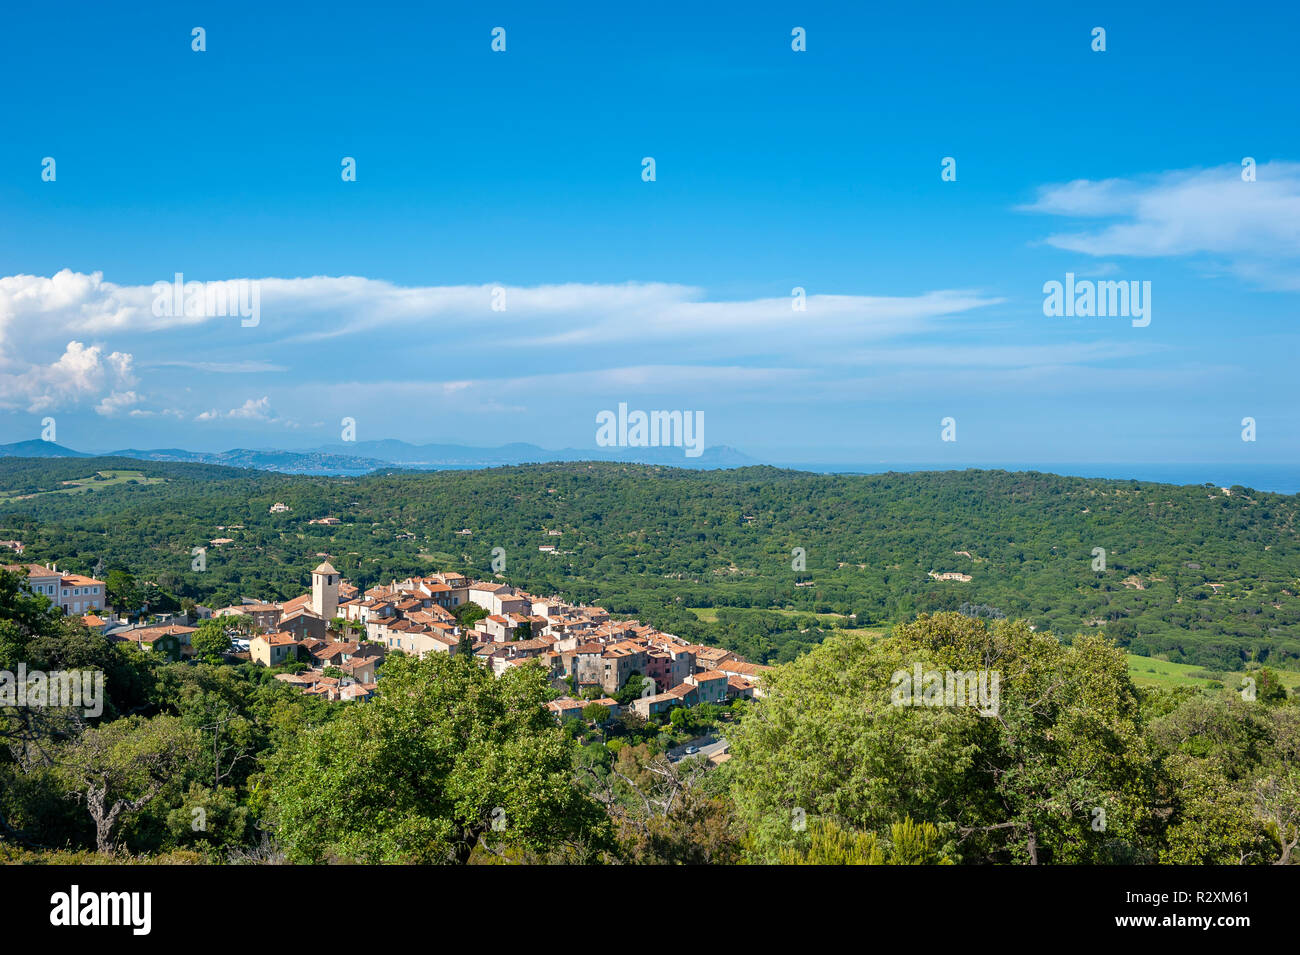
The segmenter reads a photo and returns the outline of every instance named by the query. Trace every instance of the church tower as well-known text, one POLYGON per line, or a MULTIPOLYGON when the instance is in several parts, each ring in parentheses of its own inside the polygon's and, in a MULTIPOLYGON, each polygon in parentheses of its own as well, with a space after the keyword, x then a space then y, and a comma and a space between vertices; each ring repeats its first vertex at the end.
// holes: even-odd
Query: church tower
POLYGON ((312 573, 311 609, 314 613, 328 621, 338 616, 338 598, 340 577, 336 569, 327 561, 321 563, 312 573))

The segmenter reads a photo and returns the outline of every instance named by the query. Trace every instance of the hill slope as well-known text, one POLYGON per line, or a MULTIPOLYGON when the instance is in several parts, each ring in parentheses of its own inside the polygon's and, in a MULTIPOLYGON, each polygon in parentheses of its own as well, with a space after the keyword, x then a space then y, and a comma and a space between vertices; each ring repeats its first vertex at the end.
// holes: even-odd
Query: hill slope
MULTIPOLYGON (((1230 672, 1251 658, 1300 669, 1300 544, 1296 538, 1297 498, 1259 492, 990 471, 838 476, 755 468, 706 472, 610 463, 578 463, 342 478, 293 476, 207 466, 132 462, 130 466, 166 483, 103 488, 94 495, 43 495, 0 503, 0 536, 24 540, 30 559, 57 559, 70 569, 122 566, 177 594, 215 600, 302 593, 317 554, 327 553, 345 575, 365 585, 445 567, 490 577, 493 548, 505 548, 505 580, 593 601, 687 635, 729 629, 755 658, 782 659, 820 637, 815 620, 772 614, 703 622, 687 607, 753 607, 854 615, 857 627, 890 623, 921 611, 958 608, 1023 618, 1063 635, 1098 627, 1137 654, 1167 654, 1171 660, 1230 672), (206 573, 191 572, 191 549, 208 546, 206 573), (310 518, 340 517, 340 526, 310 525, 310 518), (276 500, 292 506, 288 514, 267 513, 276 500)), ((0 461, 0 490, 84 478, 115 459, 0 461)))

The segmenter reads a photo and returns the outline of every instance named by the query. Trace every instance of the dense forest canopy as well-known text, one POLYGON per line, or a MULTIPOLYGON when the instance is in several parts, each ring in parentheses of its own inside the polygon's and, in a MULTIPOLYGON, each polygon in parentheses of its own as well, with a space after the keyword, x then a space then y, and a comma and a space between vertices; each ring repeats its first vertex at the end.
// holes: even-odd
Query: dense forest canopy
POLYGON ((1260 669, 1260 693, 1141 690, 1130 681, 1122 652, 1093 633, 1066 643, 1017 621, 988 621, 954 613, 921 616, 878 639, 845 631, 765 677, 766 697, 711 710, 709 724, 732 740, 732 756, 715 767, 701 757, 668 758, 706 707, 676 710, 668 722, 594 713, 558 724, 544 703, 557 692, 534 662, 495 677, 466 656, 434 653, 418 660, 394 652, 371 702, 326 704, 274 678, 273 671, 246 663, 177 662, 102 638, 23 590, 18 576, 0 571, 0 671, 86 669, 104 672, 104 711, 0 703, 0 862, 67 862, 704 863, 1079 863, 1286 864, 1300 840, 1300 706, 1260 669), (915 667, 993 669, 1001 685, 993 717, 964 705, 894 705, 895 674, 915 667))
POLYGON ((504 550, 503 580, 592 602, 686 636, 714 640, 762 662, 790 661, 825 634, 814 613, 843 615, 848 626, 887 625, 922 613, 973 606, 1063 634, 1098 631, 1132 651, 1229 671, 1250 660, 1300 669, 1300 549, 1296 534, 1297 498, 1236 487, 1183 486, 998 471, 821 475, 762 467, 703 472, 610 463, 565 463, 466 471, 380 473, 358 478, 295 476, 209 466, 103 458, 0 460, 0 536, 25 542, 24 560, 53 561, 79 572, 124 570, 162 594, 220 605, 242 597, 287 598, 306 591, 308 569, 325 553, 344 575, 362 586, 435 570, 456 570, 487 578, 504 550), (686 608, 755 608, 798 612, 727 614, 708 624, 686 608), (88 481, 100 470, 135 471, 154 481, 88 481), (206 547, 204 572, 192 571, 195 547, 206 547), (323 517, 339 518, 339 525, 310 524, 323 517), (938 579, 931 574, 957 574, 971 579, 938 579), (271 514, 278 501, 292 510, 271 514))
POLYGON ((764 696, 647 719, 594 706, 560 724, 544 704, 562 692, 531 662, 497 678, 462 655, 390 656, 372 701, 341 704, 303 695, 268 669, 211 652, 185 663, 109 640, 24 589, 19 575, 0 571, 0 672, 103 671, 103 712, 0 702, 0 861, 304 862, 945 863, 1290 863, 1300 842, 1300 706, 1269 668, 1251 668, 1253 692, 1139 689, 1113 641, 1209 665, 1296 661, 1294 499, 1237 488, 1181 487, 998 472, 822 476, 763 468, 709 473, 603 463, 325 479, 201 466, 99 461, 0 461, 0 537, 24 542, 24 558, 102 574, 112 590, 156 607, 185 598, 220 605, 244 595, 281 599, 302 593, 320 553, 362 586, 435 569, 454 569, 502 577, 541 592, 553 590, 781 665, 763 675, 764 696), (999 675, 995 715, 958 705, 895 705, 896 675, 919 667, 999 675), (671 753, 709 731, 731 741, 726 761, 671 753), (206 547, 206 570, 194 570, 194 547, 206 547))

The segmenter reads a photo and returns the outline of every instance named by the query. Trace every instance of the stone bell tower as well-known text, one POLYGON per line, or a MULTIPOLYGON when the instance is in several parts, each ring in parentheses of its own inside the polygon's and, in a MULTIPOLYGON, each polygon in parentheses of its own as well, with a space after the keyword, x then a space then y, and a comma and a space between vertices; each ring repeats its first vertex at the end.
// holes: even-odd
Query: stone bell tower
POLYGON ((312 573, 312 581, 311 608, 314 613, 328 621, 338 616, 338 598, 340 577, 336 569, 327 561, 321 563, 312 573))

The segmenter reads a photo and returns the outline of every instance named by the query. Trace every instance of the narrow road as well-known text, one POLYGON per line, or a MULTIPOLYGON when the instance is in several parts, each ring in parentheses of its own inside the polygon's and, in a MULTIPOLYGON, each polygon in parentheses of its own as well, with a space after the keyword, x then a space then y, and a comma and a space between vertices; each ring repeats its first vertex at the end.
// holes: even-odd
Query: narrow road
POLYGON ((729 744, 725 738, 715 740, 707 736, 692 741, 685 746, 673 748, 668 754, 671 762, 678 762, 688 757, 685 752, 686 746, 698 746, 698 753, 689 754, 693 757, 697 756, 707 759, 717 754, 726 752, 729 744))

